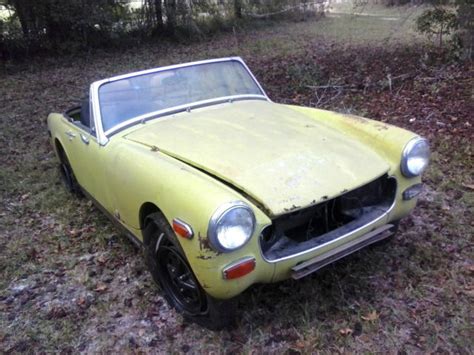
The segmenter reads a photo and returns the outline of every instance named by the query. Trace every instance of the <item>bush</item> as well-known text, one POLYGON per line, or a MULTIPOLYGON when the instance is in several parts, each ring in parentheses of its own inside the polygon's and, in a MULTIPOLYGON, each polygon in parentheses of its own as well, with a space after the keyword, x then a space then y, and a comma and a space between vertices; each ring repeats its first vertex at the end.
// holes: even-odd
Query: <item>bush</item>
POLYGON ((436 8, 432 9, 426 10, 417 18, 417 30, 423 34, 432 35, 437 35, 439 42, 439 46, 442 46, 443 42, 443 36, 451 34, 457 27, 458 25, 456 14, 446 9, 442 8, 436 8))

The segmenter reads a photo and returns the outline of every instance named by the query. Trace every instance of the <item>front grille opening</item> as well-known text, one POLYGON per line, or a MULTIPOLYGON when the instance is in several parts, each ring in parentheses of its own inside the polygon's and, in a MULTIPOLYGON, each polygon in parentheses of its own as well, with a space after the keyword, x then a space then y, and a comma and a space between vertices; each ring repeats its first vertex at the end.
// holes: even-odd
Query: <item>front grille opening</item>
POLYGON ((291 255, 327 242, 373 221, 388 211, 394 200, 396 192, 396 180, 385 175, 380 178, 355 190, 345 193, 338 197, 323 202, 314 206, 278 217, 273 220, 272 226, 267 227, 260 236, 260 243, 263 254, 267 259, 272 260, 291 255))

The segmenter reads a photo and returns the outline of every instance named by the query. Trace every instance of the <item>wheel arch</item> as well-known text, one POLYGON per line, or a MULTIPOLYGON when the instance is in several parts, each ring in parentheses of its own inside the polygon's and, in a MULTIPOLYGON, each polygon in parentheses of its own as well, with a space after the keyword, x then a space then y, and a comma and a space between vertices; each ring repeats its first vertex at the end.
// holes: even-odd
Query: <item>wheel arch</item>
POLYGON ((58 138, 55 138, 54 141, 54 148, 57 155, 61 163, 65 162, 64 161, 64 158, 67 158, 67 155, 63 146, 63 145, 58 138))
POLYGON ((139 217, 140 229, 143 230, 146 226, 147 221, 147 217, 152 214, 157 212, 162 213, 162 212, 155 203, 151 202, 146 202, 141 205, 141 206, 139 210, 139 217))

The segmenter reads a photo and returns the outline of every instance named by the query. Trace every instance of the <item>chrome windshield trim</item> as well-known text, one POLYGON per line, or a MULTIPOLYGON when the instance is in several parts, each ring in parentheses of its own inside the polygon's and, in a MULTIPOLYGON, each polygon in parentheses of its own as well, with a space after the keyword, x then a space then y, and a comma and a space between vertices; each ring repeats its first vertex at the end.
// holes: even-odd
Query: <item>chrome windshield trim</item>
POLYGON ((189 104, 181 105, 162 110, 160 110, 135 117, 125 121, 106 131, 104 135, 109 136, 116 132, 128 127, 138 122, 144 123, 149 120, 159 118, 161 117, 195 109, 206 107, 215 104, 219 104, 242 100, 267 100, 264 96, 258 95, 236 95, 230 96, 200 101, 189 104))
POLYGON ((145 70, 117 76, 93 82, 90 87, 90 97, 92 104, 92 111, 94 118, 98 140, 101 145, 106 145, 109 140, 109 135, 130 125, 148 118, 143 116, 155 117, 154 116, 160 117, 164 115, 182 111, 183 108, 193 108, 200 107, 231 100, 241 100, 246 98, 251 99, 261 99, 271 102, 271 101, 244 61, 239 57, 228 57, 222 58, 198 61, 168 66, 145 70), (170 108, 132 118, 106 131, 103 130, 102 119, 100 110, 99 91, 100 86, 112 82, 133 77, 155 73, 170 70, 198 65, 223 62, 236 61, 242 64, 258 87, 263 95, 238 95, 222 98, 218 98, 191 103, 170 108))
POLYGON ((99 105, 98 94, 98 86, 96 86, 96 83, 91 84, 90 91, 89 95, 91 103, 91 109, 92 107, 91 113, 93 116, 96 132, 97 140, 101 146, 105 146, 109 140, 105 134, 101 122, 101 118, 99 105))

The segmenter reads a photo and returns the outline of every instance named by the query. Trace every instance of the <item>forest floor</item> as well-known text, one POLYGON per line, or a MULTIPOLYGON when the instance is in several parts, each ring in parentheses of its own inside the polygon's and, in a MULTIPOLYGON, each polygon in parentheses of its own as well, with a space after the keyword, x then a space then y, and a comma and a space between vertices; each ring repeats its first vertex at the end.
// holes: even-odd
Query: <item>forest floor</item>
POLYGON ((83 57, 38 59, 19 66, 8 64, 0 75, 0 191, 2 198, 0 209, 0 352, 218 352, 285 352, 291 354, 321 352, 427 353, 472 353, 474 285, 473 233, 474 229, 473 102, 474 65, 454 60, 444 51, 434 48, 413 32, 413 15, 403 12, 370 16, 339 15, 301 23, 289 23, 217 36, 211 40, 190 45, 155 44, 118 52, 87 53, 83 57), (147 272, 139 251, 115 230, 105 217, 85 199, 76 199, 66 193, 60 182, 56 159, 47 137, 46 118, 50 111, 62 111, 78 102, 92 81, 118 74, 169 64, 236 54, 243 57, 274 101, 319 107, 364 116, 410 129, 430 139, 433 153, 430 167, 424 177, 425 189, 414 212, 401 223, 400 231, 390 244, 360 251, 302 280, 254 286, 240 297, 240 314, 236 329, 214 332, 187 323, 168 306, 147 272))

